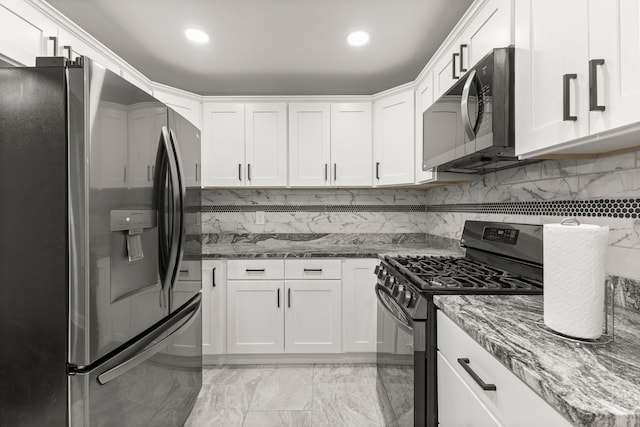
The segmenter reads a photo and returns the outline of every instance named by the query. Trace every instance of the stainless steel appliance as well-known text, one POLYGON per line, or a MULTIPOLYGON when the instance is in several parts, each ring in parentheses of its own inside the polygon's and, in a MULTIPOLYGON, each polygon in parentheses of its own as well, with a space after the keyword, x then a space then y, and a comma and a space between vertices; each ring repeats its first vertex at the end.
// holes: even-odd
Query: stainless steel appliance
POLYGON ((464 75, 444 94, 423 113, 423 171, 436 167, 440 172, 478 173, 518 166, 530 161, 519 161, 514 153, 514 47, 495 49, 481 60, 464 75))
POLYGON ((375 289, 379 304, 377 367, 378 371, 376 388, 387 426, 437 426, 437 366, 436 362, 437 342, 436 307, 433 301, 434 295, 458 294, 542 294, 542 225, 466 221, 461 241, 466 250, 465 257, 386 256, 376 268, 377 282, 375 289))
POLYGON ((202 386, 200 244, 185 237, 187 224, 196 235, 197 221, 189 220, 190 202, 199 203, 199 188, 186 188, 183 176, 183 160, 180 156, 180 135, 175 129, 193 127, 164 104, 88 58, 38 58, 35 67, 0 68, 0 258, 2 278, 0 289, 0 378, 0 425, 15 426, 182 426, 202 386), (180 280, 183 269, 193 271, 188 282, 180 280))

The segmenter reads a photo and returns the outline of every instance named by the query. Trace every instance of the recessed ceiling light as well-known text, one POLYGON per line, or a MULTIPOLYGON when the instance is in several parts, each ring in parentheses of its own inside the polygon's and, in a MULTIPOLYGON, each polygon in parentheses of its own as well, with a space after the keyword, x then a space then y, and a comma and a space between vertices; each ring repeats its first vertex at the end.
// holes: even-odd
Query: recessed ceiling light
POLYGON ((348 43, 353 46, 362 46, 368 43, 370 38, 369 34, 367 32, 363 31, 355 31, 351 33, 350 33, 347 38, 348 43))
POLYGON ((195 43, 203 44, 208 42, 209 40, 209 36, 203 31, 197 29, 191 28, 185 30, 185 35, 189 40, 194 42, 195 43))

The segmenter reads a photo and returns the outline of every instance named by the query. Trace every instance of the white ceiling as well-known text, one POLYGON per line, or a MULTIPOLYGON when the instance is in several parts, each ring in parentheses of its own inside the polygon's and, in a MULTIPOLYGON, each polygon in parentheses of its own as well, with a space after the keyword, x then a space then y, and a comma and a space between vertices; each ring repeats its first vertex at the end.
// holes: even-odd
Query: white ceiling
POLYGON ((152 80, 202 95, 352 95, 373 94, 413 80, 421 70, 473 0, 48 0, 48 2, 152 80), (186 40, 182 32, 189 27, 195 27, 206 31, 212 38, 207 45, 196 45, 186 40), (371 35, 370 43, 363 47, 353 48, 346 43, 346 37, 352 30, 367 30, 371 35))

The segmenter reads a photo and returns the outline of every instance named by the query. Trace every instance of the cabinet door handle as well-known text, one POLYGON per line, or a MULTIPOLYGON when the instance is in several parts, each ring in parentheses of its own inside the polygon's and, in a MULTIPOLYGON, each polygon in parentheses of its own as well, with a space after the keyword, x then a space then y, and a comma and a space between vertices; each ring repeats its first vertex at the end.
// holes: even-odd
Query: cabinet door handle
POLYGON ((597 82, 597 66, 601 66, 605 64, 605 59, 593 59, 589 61, 589 111, 605 111, 605 105, 598 105, 597 82))
POLYGON ((460 72, 462 73, 468 71, 467 68, 464 67, 464 60, 463 49, 468 48, 468 45, 466 44, 461 44, 460 47, 459 57, 460 63, 460 72))
POLYGON ((312 269, 304 268, 303 271, 306 272, 322 272, 323 270, 322 268, 316 269, 312 269))
POLYGON ((250 182, 251 180, 251 164, 249 164, 251 163, 247 164, 247 177, 250 182))
POLYGON ((126 184, 127 180, 127 169, 125 165, 124 167, 123 180, 126 184))
POLYGON ((199 179, 198 178, 198 163, 196 163, 195 166, 195 180, 197 183, 199 179))
POLYGON ((242 172, 241 174, 242 168, 242 164, 238 164, 238 177, 239 181, 242 181, 242 172))
POLYGON ((147 179, 148 181, 152 180, 150 178, 150 167, 148 164, 147 169, 147 179))
POLYGON ((212 270, 212 287, 216 287, 215 275, 216 271, 216 267, 213 267, 212 270))
POLYGON ((337 179, 337 163, 334 163, 334 183, 337 179))
POLYGON ((324 168, 324 177, 325 183, 328 179, 328 163, 325 163, 324 168))
POLYGON ((63 45, 63 50, 66 50, 67 52, 67 57, 70 61, 72 58, 72 50, 71 46, 67 45, 65 45, 64 47, 63 45))
POLYGON ((280 288, 278 288, 277 291, 277 308, 280 308, 280 288))
POLYGON ((291 288, 288 288, 288 308, 291 308, 291 288))
POLYGON ((48 36, 48 40, 53 41, 53 55, 51 56, 58 56, 58 38, 54 36, 50 36, 49 38, 48 36))
POLYGON ((453 53, 452 56, 452 78, 455 79, 459 79, 459 76, 456 75, 456 57, 459 57, 460 54, 458 53, 453 53))
POLYGON ((376 162, 376 166, 375 171, 377 181, 378 180, 380 179, 379 170, 380 166, 380 162, 376 162))
POLYGON ((577 74, 564 74, 563 77, 563 121, 576 121, 578 116, 570 116, 570 84, 571 80, 577 79, 577 74))
POLYGON ((488 384, 483 381, 472 369, 469 365, 470 361, 468 358, 458 358, 457 361, 463 368, 474 380, 483 390, 488 391, 496 391, 497 389, 495 384, 488 384))
POLYGON ((265 272, 265 269, 263 268, 261 269, 246 269, 246 272, 265 272))

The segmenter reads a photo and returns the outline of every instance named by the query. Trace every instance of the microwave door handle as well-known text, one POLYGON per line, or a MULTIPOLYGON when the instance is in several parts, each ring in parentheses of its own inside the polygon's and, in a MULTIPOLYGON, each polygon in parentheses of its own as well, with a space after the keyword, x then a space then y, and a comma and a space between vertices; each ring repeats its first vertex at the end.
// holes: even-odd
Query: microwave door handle
POLYGON ((464 85, 462 93, 461 102, 461 112, 462 120, 465 132, 470 141, 475 139, 475 134, 474 129, 471 123, 468 108, 468 102, 471 85, 474 83, 476 75, 476 69, 471 70, 464 85))

